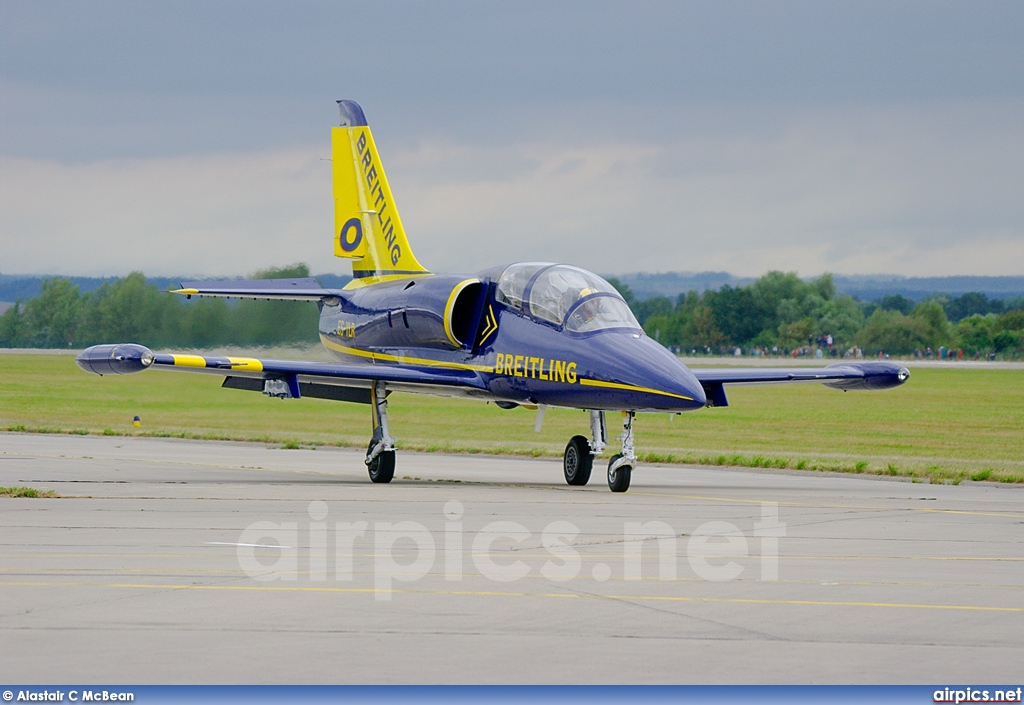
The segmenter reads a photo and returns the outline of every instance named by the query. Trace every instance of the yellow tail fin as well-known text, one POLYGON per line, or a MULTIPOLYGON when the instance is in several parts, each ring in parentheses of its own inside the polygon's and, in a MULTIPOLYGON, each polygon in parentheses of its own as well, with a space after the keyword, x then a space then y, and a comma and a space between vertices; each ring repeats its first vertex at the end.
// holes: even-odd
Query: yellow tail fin
POLYGON ((332 129, 332 163, 335 213, 334 255, 352 259, 354 278, 427 273, 426 269, 417 261, 409 245, 369 128, 361 107, 353 101, 340 100, 341 126, 332 129))

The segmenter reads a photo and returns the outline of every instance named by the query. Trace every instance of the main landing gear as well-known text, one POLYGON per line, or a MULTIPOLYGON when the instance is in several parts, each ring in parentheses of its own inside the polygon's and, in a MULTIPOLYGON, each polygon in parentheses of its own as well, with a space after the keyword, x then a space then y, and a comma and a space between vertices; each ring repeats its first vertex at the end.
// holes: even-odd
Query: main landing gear
POLYGON ((375 483, 390 483, 394 476, 396 461, 395 441, 390 435, 386 410, 387 406, 385 384, 374 380, 371 384, 373 435, 369 443, 365 460, 371 481, 375 483))
MULTIPOLYGON (((371 481, 375 483, 390 483, 394 477, 396 462, 395 439, 390 435, 387 414, 386 388, 384 382, 372 381, 371 386, 371 405, 373 434, 368 446, 365 461, 371 481)), ((607 429, 605 411, 592 411, 590 413, 591 439, 581 435, 573 436, 567 444, 563 457, 563 470, 567 484, 581 486, 589 483, 595 457, 601 454, 607 444, 607 429)), ((636 464, 634 445, 633 423, 635 411, 623 412, 623 431, 620 438, 622 444, 621 451, 610 458, 607 473, 607 482, 611 491, 620 493, 628 490, 632 471, 636 464)))
MULTIPOLYGON (((594 460, 604 449, 607 443, 607 429, 604 411, 590 411, 592 441, 581 435, 572 437, 566 447, 563 457, 563 470, 566 482, 570 485, 586 485, 591 477, 594 460)), ((609 488, 614 492, 624 492, 629 488, 632 470, 636 463, 633 429, 634 411, 623 412, 622 452, 616 454, 609 460, 607 478, 609 488)))

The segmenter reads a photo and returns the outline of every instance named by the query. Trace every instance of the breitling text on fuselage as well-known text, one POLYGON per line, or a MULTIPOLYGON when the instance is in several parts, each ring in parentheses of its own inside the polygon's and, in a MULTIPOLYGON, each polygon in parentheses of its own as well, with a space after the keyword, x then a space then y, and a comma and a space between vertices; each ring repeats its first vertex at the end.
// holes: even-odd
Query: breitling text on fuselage
POLYGON ((496 355, 494 372, 497 374, 573 384, 577 383, 576 362, 498 352, 496 355))

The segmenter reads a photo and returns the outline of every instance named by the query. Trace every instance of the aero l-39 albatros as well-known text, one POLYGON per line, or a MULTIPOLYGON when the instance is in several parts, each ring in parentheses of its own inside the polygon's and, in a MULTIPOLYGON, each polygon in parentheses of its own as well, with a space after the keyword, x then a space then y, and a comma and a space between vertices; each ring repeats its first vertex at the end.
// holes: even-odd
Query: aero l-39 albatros
POLYGON ((76 359, 81 369, 98 374, 126 374, 153 367, 225 376, 223 386, 285 398, 314 397, 369 404, 373 429, 365 460, 372 482, 387 483, 395 476, 396 452, 387 417, 387 397, 391 390, 491 400, 504 409, 522 405, 538 408, 538 427, 546 406, 582 409, 590 412, 590 435, 570 438, 563 456, 564 479, 572 486, 588 483, 594 460, 608 445, 606 412, 622 412, 621 449, 608 460, 606 481, 613 492, 626 492, 635 466, 634 419, 636 412, 679 412, 726 405, 725 384, 816 382, 841 390, 871 390, 899 386, 910 377, 906 367, 889 362, 846 362, 821 368, 753 369, 688 369, 675 355, 646 335, 619 293, 601 277, 572 265, 525 261, 468 275, 432 275, 418 262, 410 247, 363 111, 354 101, 341 100, 341 126, 331 130, 335 205, 334 254, 352 260, 353 280, 342 289, 323 289, 314 278, 184 282, 176 293, 184 295, 316 301, 320 310, 319 335, 337 363, 154 353, 140 344, 104 344, 85 349, 76 359))

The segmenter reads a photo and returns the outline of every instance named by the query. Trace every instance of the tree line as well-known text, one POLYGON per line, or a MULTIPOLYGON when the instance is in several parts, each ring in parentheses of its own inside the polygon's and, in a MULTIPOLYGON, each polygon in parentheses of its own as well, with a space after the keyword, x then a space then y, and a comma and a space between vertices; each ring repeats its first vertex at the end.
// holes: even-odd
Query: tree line
MULTIPOLYGON (((734 353, 787 355, 823 351, 826 355, 865 354, 923 355, 963 354, 973 357, 1001 354, 1012 358, 1024 356, 1024 298, 1007 300, 989 299, 983 294, 970 293, 957 297, 934 297, 918 303, 896 294, 868 304, 837 292, 830 274, 805 282, 794 273, 770 272, 749 285, 683 293, 674 300, 664 296, 637 300, 627 286, 611 278, 651 337, 684 353, 734 353)), ((79 348, 102 342, 136 342, 154 348, 205 348, 228 345, 254 346, 316 342, 318 312, 315 303, 198 298, 191 300, 165 294, 136 271, 126 277, 104 284, 95 291, 83 293, 67 278, 51 277, 44 282, 39 296, 15 304, 0 316, 0 347, 79 348)), ((306 264, 258 271, 253 278, 309 277, 306 264)))
POLYGON ((649 336, 683 353, 731 353, 738 348, 745 354, 804 354, 821 350, 827 355, 863 354, 873 356, 879 354, 935 356, 962 355, 977 357, 998 353, 1015 358, 1024 355, 1024 298, 993 300, 980 293, 968 293, 958 297, 936 296, 917 303, 897 294, 868 303, 837 292, 830 274, 811 281, 802 281, 796 274, 772 271, 747 286, 733 287, 726 285, 717 290, 689 291, 673 300, 662 296, 637 301, 628 287, 615 279, 609 280, 624 296, 649 336))
MULTIPOLYGON (((134 342, 153 348, 179 347, 204 348, 228 345, 259 346, 277 344, 311 343, 318 340, 317 328, 318 312, 316 304, 311 302, 228 300, 217 298, 196 298, 191 300, 161 292, 155 284, 148 283, 141 272, 133 272, 126 277, 104 284, 95 291, 84 293, 65 277, 51 277, 43 282, 40 295, 24 302, 18 301, 0 316, 0 347, 80 348, 99 343, 134 342)), ((300 264, 257 272, 253 278, 309 277, 308 266, 300 264)))

